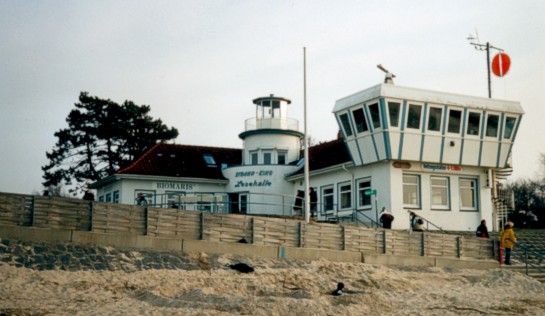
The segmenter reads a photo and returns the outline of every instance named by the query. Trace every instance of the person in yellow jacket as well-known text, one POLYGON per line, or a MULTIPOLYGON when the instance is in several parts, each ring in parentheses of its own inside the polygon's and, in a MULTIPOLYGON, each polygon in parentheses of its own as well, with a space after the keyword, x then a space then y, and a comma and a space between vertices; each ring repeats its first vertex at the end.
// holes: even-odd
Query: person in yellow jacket
POLYGON ((513 230, 513 224, 510 220, 504 227, 504 228, 500 233, 500 241, 501 245, 504 249, 504 253, 505 257, 504 264, 509 265, 511 264, 510 260, 511 254, 512 249, 515 244, 516 240, 515 234, 513 230))

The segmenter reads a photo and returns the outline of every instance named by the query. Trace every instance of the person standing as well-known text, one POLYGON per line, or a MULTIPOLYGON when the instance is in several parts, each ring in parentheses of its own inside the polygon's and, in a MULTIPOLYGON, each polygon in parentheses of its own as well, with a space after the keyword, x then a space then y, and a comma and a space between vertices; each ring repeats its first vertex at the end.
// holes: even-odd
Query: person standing
POLYGON ((394 216, 390 213, 387 211, 386 207, 383 207, 381 212, 379 215, 379 220, 382 224, 384 229, 391 229, 391 226, 394 219, 394 216))
POLYGON ((500 238, 501 247, 503 247, 504 251, 504 257, 505 255, 504 264, 506 265, 510 265, 511 263, 510 261, 512 249, 516 242, 516 238, 515 234, 513 230, 513 222, 509 221, 504 227, 505 228, 501 231, 500 238))
POLYGON ((489 235, 488 230, 486 224, 486 220, 482 219, 484 220, 481 220, 481 224, 478 227, 476 231, 476 236, 478 237, 489 238, 489 235))

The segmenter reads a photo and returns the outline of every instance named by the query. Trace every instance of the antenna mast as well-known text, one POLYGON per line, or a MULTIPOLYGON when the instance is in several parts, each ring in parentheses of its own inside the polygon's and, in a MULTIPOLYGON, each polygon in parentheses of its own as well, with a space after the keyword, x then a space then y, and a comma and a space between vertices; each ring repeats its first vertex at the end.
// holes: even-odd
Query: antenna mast
POLYGON ((490 59, 490 49, 495 49, 503 53, 503 49, 493 46, 488 42, 487 41, 485 45, 480 43, 477 31, 476 29, 476 35, 475 37, 471 34, 470 33, 467 39, 470 43, 470 45, 474 46, 475 49, 481 51, 486 51, 487 63, 488 86, 488 97, 492 99, 491 84, 491 73, 490 64, 491 66, 490 59))

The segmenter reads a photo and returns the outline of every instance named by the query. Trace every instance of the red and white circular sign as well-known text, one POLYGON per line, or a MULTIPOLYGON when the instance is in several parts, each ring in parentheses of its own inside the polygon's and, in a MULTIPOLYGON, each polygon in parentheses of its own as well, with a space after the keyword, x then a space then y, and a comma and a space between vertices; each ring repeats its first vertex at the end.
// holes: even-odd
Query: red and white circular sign
POLYGON ((510 67, 511 62, 509 56, 501 52, 494 56, 492 63, 492 72, 497 76, 502 77, 506 75, 510 67))

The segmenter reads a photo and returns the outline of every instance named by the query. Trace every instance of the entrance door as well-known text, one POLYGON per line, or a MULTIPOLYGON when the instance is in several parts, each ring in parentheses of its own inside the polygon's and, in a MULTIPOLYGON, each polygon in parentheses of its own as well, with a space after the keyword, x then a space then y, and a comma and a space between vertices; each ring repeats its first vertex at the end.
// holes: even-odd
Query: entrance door
POLYGON ((229 212, 235 214, 247 214, 248 208, 247 210, 248 204, 248 194, 246 193, 230 193, 228 194, 229 200, 229 212))

